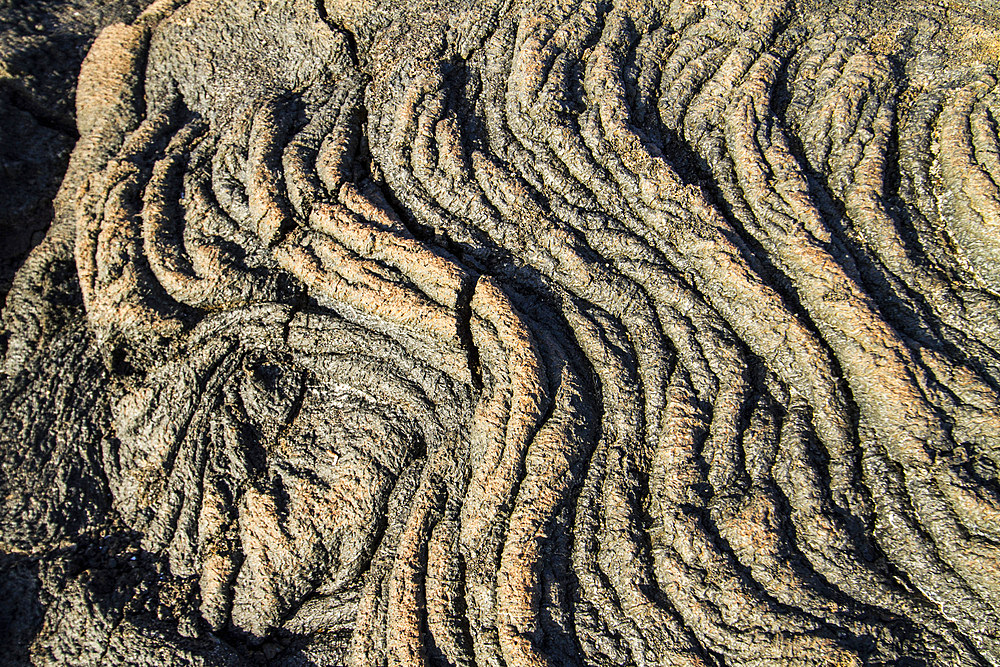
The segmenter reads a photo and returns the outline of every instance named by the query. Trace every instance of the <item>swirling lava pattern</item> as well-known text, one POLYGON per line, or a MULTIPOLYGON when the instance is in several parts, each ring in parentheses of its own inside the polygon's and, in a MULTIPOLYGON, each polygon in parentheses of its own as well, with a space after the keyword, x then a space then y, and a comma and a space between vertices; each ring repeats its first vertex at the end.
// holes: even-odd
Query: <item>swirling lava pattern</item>
POLYGON ((563 665, 963 664, 1000 665, 1000 173, 998 62, 964 38, 961 26, 976 25, 981 47, 990 23, 919 2, 883 9, 858 3, 850 11, 784 1, 539 0, 437 3, 159 0, 133 24, 107 28, 84 64, 77 101, 82 136, 70 170, 77 267, 90 327, 113 378, 113 443, 102 453, 115 507, 150 552, 167 554, 172 575, 197 582, 199 616, 210 629, 325 635, 330 665, 563 665))

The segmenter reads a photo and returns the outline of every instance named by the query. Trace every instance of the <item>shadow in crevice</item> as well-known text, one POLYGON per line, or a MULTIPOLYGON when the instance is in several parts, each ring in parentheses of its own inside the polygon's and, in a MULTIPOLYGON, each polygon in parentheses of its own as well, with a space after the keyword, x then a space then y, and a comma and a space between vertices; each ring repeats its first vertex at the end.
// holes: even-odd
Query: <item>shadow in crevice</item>
POLYGON ((44 617, 44 609, 40 599, 41 587, 38 575, 38 564, 36 560, 26 555, 0 554, 0 645, 5 647, 6 655, 0 658, 0 667, 18 667, 31 665, 28 647, 40 628, 44 617))

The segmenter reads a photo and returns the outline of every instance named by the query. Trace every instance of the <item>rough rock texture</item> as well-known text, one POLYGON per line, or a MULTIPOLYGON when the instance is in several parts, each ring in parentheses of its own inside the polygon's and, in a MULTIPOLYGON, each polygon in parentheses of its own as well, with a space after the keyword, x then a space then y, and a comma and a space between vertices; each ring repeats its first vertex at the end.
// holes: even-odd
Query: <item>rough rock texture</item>
POLYGON ((70 152, 77 138, 74 116, 74 91, 80 63, 98 31, 110 23, 133 18, 145 3, 140 0, 0 0, 0 308, 9 290, 14 274, 30 249, 39 243, 52 219, 52 201, 64 173, 70 152))
POLYGON ((1000 665, 1000 4, 946 2, 708 1, 158 0, 131 21, 105 27, 82 64, 76 98, 77 141, 47 235, 19 271, 3 312, 4 369, 0 379, 0 621, 13 664, 247 665, 1000 665))

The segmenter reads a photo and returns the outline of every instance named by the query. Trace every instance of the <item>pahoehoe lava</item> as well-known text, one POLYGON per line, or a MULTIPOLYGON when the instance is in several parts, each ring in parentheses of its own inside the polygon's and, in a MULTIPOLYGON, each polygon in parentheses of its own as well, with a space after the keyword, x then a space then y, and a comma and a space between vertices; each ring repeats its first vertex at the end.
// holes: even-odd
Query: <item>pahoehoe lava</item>
POLYGON ((1000 665, 1000 4, 874 0, 157 0, 132 20, 103 28, 79 69, 75 120, 78 136, 46 236, 19 269, 5 303, 0 341, 0 608, 13 664, 480 666, 1000 665))

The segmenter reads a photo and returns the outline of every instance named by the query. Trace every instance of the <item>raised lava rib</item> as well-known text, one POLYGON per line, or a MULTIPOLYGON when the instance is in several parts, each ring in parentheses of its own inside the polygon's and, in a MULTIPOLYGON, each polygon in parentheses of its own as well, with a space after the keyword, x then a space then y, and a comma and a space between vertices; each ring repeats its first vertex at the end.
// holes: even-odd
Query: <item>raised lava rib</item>
MULTIPOLYGON (((45 153, 58 174, 59 148, 38 147, 54 131, 80 134, 55 201, 43 175, 15 194, 55 214, 46 236, 19 269, 6 300, 0 337, 0 633, 10 665, 481 665, 486 666, 1000 665, 1000 4, 982 1, 794 0, 448 0, 160 0, 101 31, 80 67, 75 110, 22 108, 24 145, 3 145, 4 156, 45 153)), ((32 80, 3 72, 10 90, 31 90, 32 80)))

